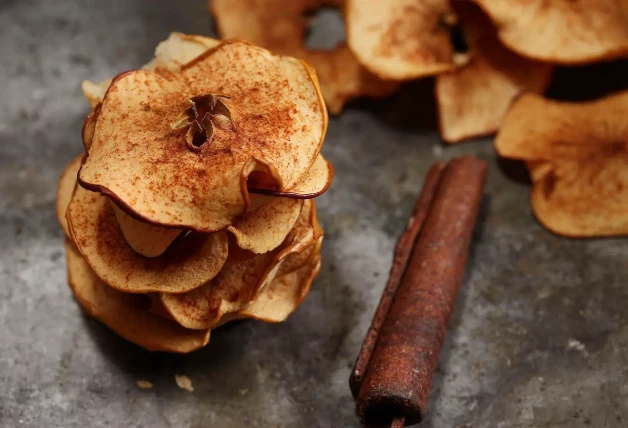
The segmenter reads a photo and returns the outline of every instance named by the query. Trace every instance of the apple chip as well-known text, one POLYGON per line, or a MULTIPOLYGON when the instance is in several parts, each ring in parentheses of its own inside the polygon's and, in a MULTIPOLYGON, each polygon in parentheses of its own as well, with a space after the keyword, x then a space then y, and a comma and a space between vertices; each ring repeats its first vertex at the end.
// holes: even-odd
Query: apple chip
POLYGON ((216 47, 222 42, 212 38, 196 35, 189 35, 177 32, 172 32, 166 40, 158 44, 155 52, 155 56, 153 60, 146 64, 143 68, 148 70, 178 72, 187 64, 198 57, 209 49, 216 47))
POLYGON ((284 240, 294 225, 301 211, 303 201, 298 199, 278 198, 274 198, 271 202, 263 205, 253 211, 249 211, 238 218, 234 222, 228 229, 235 237, 240 248, 259 254, 268 252, 278 247, 284 240))
POLYGON ((374 97, 383 97, 397 91, 399 83, 382 80, 360 65, 347 45, 342 43, 332 50, 314 50, 307 47, 304 39, 308 26, 306 14, 325 6, 342 7, 345 0, 315 0, 311 1, 257 0, 242 1, 222 0, 212 0, 210 7, 215 17, 219 33, 224 38, 243 38, 280 54, 294 56, 303 60, 312 65, 320 77, 321 89, 329 111, 333 114, 340 113, 345 104, 352 99, 363 96, 374 97))
POLYGON ((510 49, 524 56, 545 62, 565 64, 579 64, 592 63, 628 55, 628 4, 622 0, 531 0, 527 1, 479 0, 470 0, 483 8, 497 26, 499 39, 510 49))
POLYGON ((263 194, 280 197, 303 199, 309 199, 317 197, 326 191, 331 184, 334 174, 332 165, 324 158, 322 154, 319 154, 315 161, 302 180, 289 190, 285 191, 279 191, 274 189, 272 185, 264 188, 265 184, 257 182, 249 176, 248 184, 250 193, 263 194))
POLYGON ((319 272, 321 266, 320 257, 316 256, 311 262, 295 271, 276 277, 260 294, 252 303, 238 313, 238 318, 253 318, 267 322, 276 323, 282 322, 292 313, 293 313, 303 300, 309 291, 312 282, 319 272))
POLYGON ((229 258, 217 276, 207 284, 199 288, 183 294, 168 294, 163 292, 160 296, 162 305, 172 318, 185 328, 196 329, 214 328, 223 315, 237 311, 250 302, 253 298, 254 291, 263 283, 271 280, 269 267, 278 251, 254 256, 255 257, 245 260, 236 260, 229 258))
POLYGON ((71 288, 78 302, 89 316, 101 321, 118 334, 128 340, 151 351, 163 351, 179 353, 187 353, 203 347, 208 343, 210 336, 210 330, 192 330, 186 329, 171 321, 162 318, 150 312, 149 307, 150 303, 147 296, 123 293, 109 287, 96 276, 71 242, 67 239, 65 245, 68 269, 68 277, 71 288))
POLYGON ((156 257, 164 253, 172 243, 183 231, 182 229, 160 227, 134 219, 118 207, 113 202, 109 201, 119 227, 124 238, 128 245, 136 252, 146 257, 156 257))
POLYGON ((468 48, 468 60, 451 71, 436 76, 436 95, 438 107, 441 136, 445 142, 453 143, 474 137, 492 134, 496 132, 513 99, 522 92, 544 92, 550 82, 553 66, 522 57, 508 50, 498 41, 494 29, 485 14, 474 5, 468 4, 461 4, 456 8, 468 48))
POLYGON ((495 142, 497 152, 502 156, 525 161, 533 181, 531 204, 536 217, 546 228, 560 235, 579 237, 628 235, 628 123, 623 117, 628 108, 628 90, 598 100, 582 103, 569 103, 549 100, 537 95, 527 94, 518 99, 506 116, 495 142))
POLYGON ((285 272, 299 268, 312 257, 312 251, 316 246, 321 235, 316 219, 314 204, 308 200, 304 205, 300 215, 293 229, 281 246, 268 253, 257 255, 251 258, 229 257, 219 274, 211 281, 199 288, 185 294, 175 294, 161 293, 161 300, 164 307, 176 322, 187 328, 197 329, 212 328, 218 324, 223 316, 240 310, 256 298, 259 294, 274 278, 280 269, 285 272))
POLYGON ((58 221, 66 237, 70 238, 70 232, 67 220, 66 219, 66 212, 72 198, 76 185, 76 179, 82 160, 82 154, 71 161, 63 170, 60 177, 58 186, 56 204, 56 213, 58 221))
POLYGON ((365 5, 364 0, 347 0, 346 14, 347 24, 347 43, 361 64, 381 78, 393 80, 409 80, 440 73, 453 68, 453 50, 450 42, 449 21, 455 18, 450 8, 448 0, 409 0, 373 1, 365 5))
POLYGON ((98 102, 90 112, 84 122, 82 130, 82 135, 83 145, 86 152, 88 152, 91 145, 94 133, 97 120, 100 110, 100 102, 98 102))
POLYGON ((180 72, 167 75, 143 70, 124 73, 114 79, 103 101, 87 158, 79 174, 79 183, 85 188, 101 192, 112 199, 126 212, 149 223, 208 232, 223 229, 246 210, 248 194, 245 171, 251 171, 251 163, 267 165, 267 181, 275 181, 278 192, 288 190, 304 179, 318 155, 326 131, 327 117, 314 73, 306 64, 291 58, 274 56, 264 49, 239 41, 223 42, 184 67, 180 72))
MULTIPOLYGON (((179 71, 183 66, 199 56, 209 49, 218 45, 221 41, 206 37, 194 35, 188 35, 176 32, 172 32, 168 38, 157 46, 154 59, 142 67, 143 69, 152 70, 159 72, 174 72, 179 71)), ((113 79, 108 79, 98 83, 93 83, 89 81, 83 81, 82 86, 83 92, 92 107, 96 107, 103 99, 113 79)))
POLYGON ((225 262, 228 252, 227 236, 225 231, 208 234, 192 233, 177 240, 159 257, 147 258, 137 253, 126 243, 107 198, 99 194, 85 190, 78 186, 67 211, 67 216, 72 237, 86 261, 103 281, 113 288, 130 293, 164 292, 175 293, 182 293, 199 287, 216 276, 225 262))

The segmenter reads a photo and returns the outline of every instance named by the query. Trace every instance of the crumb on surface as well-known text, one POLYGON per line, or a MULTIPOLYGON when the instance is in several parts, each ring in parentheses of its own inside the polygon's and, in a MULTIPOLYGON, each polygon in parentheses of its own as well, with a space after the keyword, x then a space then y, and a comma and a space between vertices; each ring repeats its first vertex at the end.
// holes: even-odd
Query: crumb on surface
POLYGON ((144 389, 152 389, 154 385, 153 384, 152 382, 145 380, 138 380, 136 383, 139 388, 144 389))
POLYGON ((190 392, 193 392, 194 390, 191 379, 188 377, 184 375, 175 375, 175 380, 179 388, 186 390, 190 392))

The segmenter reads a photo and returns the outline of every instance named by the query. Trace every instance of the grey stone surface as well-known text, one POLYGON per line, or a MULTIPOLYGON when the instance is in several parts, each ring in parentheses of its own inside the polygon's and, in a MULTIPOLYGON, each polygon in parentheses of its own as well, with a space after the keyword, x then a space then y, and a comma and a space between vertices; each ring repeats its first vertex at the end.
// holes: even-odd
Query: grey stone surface
POLYGON ((488 139, 445 148, 438 143, 429 83, 411 84, 404 92, 386 101, 354 103, 331 122, 324 152, 337 168, 334 185, 320 200, 320 216, 326 230, 322 272, 301 308, 286 322, 277 326, 245 321, 217 330, 207 348, 187 356, 152 354, 130 344, 80 313, 67 286, 61 234, 54 215, 56 180, 63 166, 81 150, 80 128, 88 109, 78 86, 82 79, 103 79, 149 60, 155 45, 173 30, 210 35, 205 1, 2 0, 0 7, 0 258, 0 427, 358 427, 347 383, 349 372, 387 276, 395 243, 431 162, 469 153, 481 157, 491 165, 486 200, 464 283, 440 362, 424 428, 459 427, 488 428, 531 427, 628 427, 628 286, 628 240, 566 240, 547 233, 532 218, 528 204, 528 185, 513 177, 512 168, 499 164, 488 139), (184 374, 194 381, 194 393, 177 388, 173 375, 184 374), (140 390, 135 383, 142 378, 155 383, 152 390, 140 390))

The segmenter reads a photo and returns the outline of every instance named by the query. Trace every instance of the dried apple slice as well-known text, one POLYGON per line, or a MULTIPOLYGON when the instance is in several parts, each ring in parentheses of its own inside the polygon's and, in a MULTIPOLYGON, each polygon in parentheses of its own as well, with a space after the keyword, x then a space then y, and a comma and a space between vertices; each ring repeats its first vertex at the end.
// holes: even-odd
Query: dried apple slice
MULTIPOLYGON (((194 35, 188 35, 176 32, 172 32, 168 38, 157 46, 154 59, 142 67, 142 69, 153 70, 159 72, 174 72, 179 71, 183 66, 199 56, 209 49, 218 45, 220 41, 206 37, 194 35)), ((89 81, 82 81, 82 89, 91 106, 94 107, 101 103, 113 79, 108 79, 98 83, 93 83, 89 81)))
POLYGON ((303 201, 298 199, 276 198, 269 203, 263 205, 253 211, 249 211, 238 218, 234 222, 228 229, 236 237, 237 245, 241 248, 259 254, 268 252, 278 247, 285 239, 299 217, 303 203, 303 201))
POLYGON ((453 50, 450 43, 450 36, 447 21, 454 18, 448 0, 393 0, 385 2, 370 2, 367 7, 363 0, 347 0, 346 12, 348 45, 361 63, 380 78, 392 80, 409 80, 440 73, 453 68, 453 50))
POLYGON ((94 83, 90 81, 83 81, 81 86, 83 93, 87 99, 92 108, 94 108, 100 103, 101 103, 113 79, 108 79, 98 83, 94 83))
POLYGON ((513 99, 522 92, 542 93, 548 87, 552 74, 553 66, 522 57, 506 49, 497 39, 494 29, 485 14, 474 5, 461 3, 456 9, 464 32, 465 39, 469 49, 468 53, 469 59, 454 70, 436 76, 436 95, 438 107, 441 136, 445 142, 453 143, 474 137, 492 134, 496 132, 513 99))
POLYGON ((164 292, 175 293, 183 293, 199 287, 216 276, 227 258, 228 248, 226 231, 209 234, 191 234, 176 241, 160 257, 146 258, 137 253, 126 243, 107 198, 99 194, 85 190, 79 186, 76 190, 67 211, 67 216, 72 237, 86 261, 103 281, 113 288, 130 293, 164 292))
POLYGON ((160 295, 163 306, 173 319, 186 328, 199 329, 216 327, 224 315, 238 311, 255 299, 259 294, 273 279, 279 270, 291 271, 300 267, 312 257, 312 251, 320 238, 320 229, 316 221, 314 204, 307 200, 293 229, 282 245, 270 252, 249 258, 232 257, 231 255, 216 278, 199 288, 184 294, 172 294, 164 293, 160 295))
POLYGON ((166 40, 158 44, 155 53, 155 58, 148 63, 142 68, 148 70, 178 72, 184 66, 204 53, 209 49, 216 47, 222 42, 212 38, 196 35, 189 35, 177 32, 172 32, 166 40))
POLYGON ((82 135, 83 145, 86 152, 88 152, 92 141, 96 125, 97 120, 100 110, 100 100, 93 108, 88 115, 84 122, 82 130, 82 135))
POLYGON ((149 312, 150 303, 146 296, 123 293, 110 288, 95 275, 71 241, 66 240, 65 248, 67 260, 69 284, 78 302, 89 316, 101 321, 119 335, 132 342, 151 351, 162 351, 178 353, 187 353, 203 347, 208 343, 210 336, 210 330, 188 330, 172 322, 149 312))
POLYGON ((290 273, 276 277, 260 294, 252 303, 238 313, 238 318, 252 318, 272 323, 278 323, 286 320, 290 314, 292 314, 301 303, 309 291, 311 285, 314 278, 318 275, 321 265, 320 257, 315 257, 310 263, 290 273))
POLYGON ((541 61, 564 64, 579 64, 592 63, 628 55, 628 6, 625 1, 591 0, 556 0, 552 1, 542 0, 521 1, 485 0, 470 0, 483 8, 497 26, 499 39, 511 50, 527 57, 541 61))
POLYGON ((345 104, 352 99, 363 96, 372 97, 383 97, 397 91, 399 83, 383 80, 366 70, 356 59, 346 44, 342 43, 332 50, 315 50, 307 48, 304 37, 308 27, 307 14, 325 6, 342 7, 344 0, 319 0, 307 1, 261 0, 238 1, 226 0, 213 0, 209 6, 215 18, 220 36, 226 39, 243 38, 279 54, 294 56, 303 60, 312 65, 320 78, 322 94, 332 115, 340 113, 345 104))
POLYGON ((279 191, 272 188, 264 189, 262 183, 258 183, 249 178, 248 183, 249 191, 252 193, 281 197, 303 199, 309 199, 314 198, 322 194, 328 189, 331 184, 334 174, 332 165, 324 158, 322 154, 319 154, 314 163, 302 180, 289 190, 285 191, 279 191))
POLYGON ((185 328, 194 329, 214 328, 223 315, 237 311, 250 302, 253 298, 254 290, 259 287, 260 282, 272 281, 268 268, 277 252, 272 252, 255 256, 246 260, 238 260, 228 259, 219 273, 214 279, 204 286, 183 294, 172 294, 162 293, 160 297, 163 308, 177 322, 185 328))
POLYGON ((318 155, 326 131, 327 116, 313 71, 302 62, 290 58, 274 56, 265 50, 243 42, 223 42, 176 73, 166 76, 147 71, 126 72, 114 79, 101 106, 88 156, 79 174, 79 182, 83 187, 106 194, 128 213, 149 223, 208 232, 219 230, 229 225, 234 217, 242 214, 246 209, 248 193, 245 172, 252 161, 270 164, 279 191, 288 190, 303 180, 318 155), (180 117, 192 108, 190 103, 200 94, 223 94, 220 102, 229 111, 231 126, 219 125, 218 114, 210 97, 201 101, 208 104, 194 107, 194 111, 208 111, 206 116, 213 125, 205 124, 201 130, 192 118, 190 129, 173 130, 172 125, 181 123, 180 117), (191 149, 189 137, 195 139, 209 129, 213 129, 199 150, 191 149))
POLYGON ((532 208, 537 218, 546 228, 560 235, 582 237, 628 235, 628 122, 624 120, 623 113, 628 110, 628 90, 598 100, 582 103, 568 103, 549 100, 537 95, 524 95, 518 99, 506 116, 496 139, 495 146, 501 156, 525 161, 530 171, 533 182, 531 197, 532 208))
POLYGON ((70 238, 70 232, 66 217, 66 212, 72 198, 76 185, 76 179, 82 160, 82 154, 71 161, 63 170, 60 177, 58 186, 56 202, 56 215, 59 223, 66 237, 70 238))
POLYGON ((128 245, 136 252, 146 257, 157 257, 164 253, 172 243, 184 230, 176 228, 168 228, 157 226, 134 219, 117 206, 113 202, 109 201, 119 227, 124 238, 128 245))

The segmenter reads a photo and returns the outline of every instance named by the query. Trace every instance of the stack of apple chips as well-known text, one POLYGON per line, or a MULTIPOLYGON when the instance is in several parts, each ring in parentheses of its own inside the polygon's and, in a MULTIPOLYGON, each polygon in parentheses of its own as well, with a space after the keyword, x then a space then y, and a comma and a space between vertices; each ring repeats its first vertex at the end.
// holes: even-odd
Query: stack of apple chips
POLYGON ((123 73, 108 81, 96 84, 84 81, 83 89, 93 108, 83 127, 84 154, 71 162, 61 176, 57 200, 57 216, 65 233, 69 283, 74 295, 87 314, 99 320, 130 341, 151 350, 189 352, 208 344, 211 329, 233 319, 251 318, 280 323, 301 303, 319 269, 323 232, 318 223, 313 198, 323 193, 332 181, 333 169, 320 153, 327 126, 327 115, 315 72, 301 60, 278 56, 243 41, 221 42, 207 38, 174 33, 157 47, 155 58, 141 70, 123 73))

